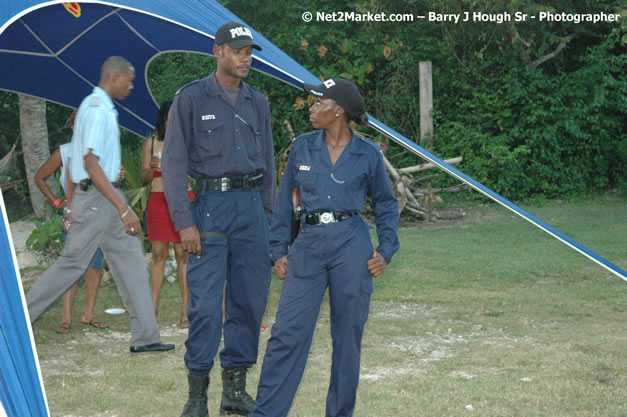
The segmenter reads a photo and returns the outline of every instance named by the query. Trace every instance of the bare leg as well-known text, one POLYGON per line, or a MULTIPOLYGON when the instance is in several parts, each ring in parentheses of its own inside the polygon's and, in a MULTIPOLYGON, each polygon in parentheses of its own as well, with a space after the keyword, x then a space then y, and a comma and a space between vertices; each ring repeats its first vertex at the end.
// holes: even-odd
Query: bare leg
POLYGON ((85 311, 81 320, 84 323, 93 323, 94 327, 105 328, 109 326, 94 320, 94 309, 98 291, 101 280, 101 269, 89 268, 85 276, 86 301, 85 306, 85 311))
POLYGON ((187 270, 187 262, 189 254, 185 251, 180 243, 175 243, 174 246, 175 256, 177 264, 178 273, 180 286, 182 299, 180 327, 185 328, 189 326, 187 314, 189 299, 189 290, 187 284, 186 274, 187 270))
POLYGON ((60 334, 69 332, 71 324, 71 319, 72 307, 76 292, 78 288, 78 283, 69 290, 63 295, 63 316, 61 326, 55 331, 60 334))
POLYGON ((160 293, 164 277, 165 263, 168 257, 169 246, 169 242, 153 241, 152 244, 152 270, 151 274, 152 292, 152 296, 155 314, 158 318, 158 309, 160 293))

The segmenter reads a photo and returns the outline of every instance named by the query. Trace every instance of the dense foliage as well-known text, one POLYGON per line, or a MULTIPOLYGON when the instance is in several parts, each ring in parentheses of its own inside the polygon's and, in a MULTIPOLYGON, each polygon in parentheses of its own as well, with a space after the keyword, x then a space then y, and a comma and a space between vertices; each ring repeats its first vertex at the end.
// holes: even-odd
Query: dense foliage
MULTIPOLYGON (((627 86, 625 42, 627 25, 622 1, 616 0, 554 1, 549 5, 523 0, 510 0, 503 2, 468 0, 358 0, 346 3, 335 0, 321 0, 313 5, 275 0, 221 0, 223 4, 321 79, 340 76, 354 80, 362 88, 370 114, 414 140, 419 142, 418 65, 420 61, 433 61, 434 136, 421 144, 442 158, 463 155, 461 170, 508 198, 517 200, 534 196, 556 197, 582 194, 598 189, 627 188, 627 142, 625 131, 627 86), (619 23, 525 22, 431 22, 424 20, 409 22, 303 22, 301 15, 306 12, 337 11, 404 13, 425 16, 428 12, 453 13, 480 11, 485 13, 518 12, 537 15, 539 11, 575 13, 623 13, 619 23)), ((302 93, 272 78, 253 72, 248 81, 267 95, 271 103, 276 155, 289 145, 291 134, 287 123, 296 135, 309 130, 307 97, 302 93)), ((206 75, 215 68, 215 60, 207 56, 175 53, 160 55, 151 65, 149 72, 153 93, 159 102, 171 97, 180 86, 206 75)), ((1 117, 0 150, 5 151, 13 142, 17 128, 17 100, 6 92, 0 95, 1 117)), ((48 113, 52 148, 64 139, 65 130, 61 129, 70 110, 50 105, 48 113)), ((422 161, 391 143, 387 155, 399 166, 413 165, 422 161)), ((124 146, 138 152, 142 142, 130 134, 124 134, 124 146)), ((367 129, 362 132, 383 144, 385 140, 367 129)), ((445 183, 453 180, 442 175, 435 181, 445 183)))
MULTIPOLYGON (((626 187, 627 141, 625 134, 627 79, 625 75, 625 15, 621 23, 515 22, 496 23, 415 21, 411 23, 351 22, 303 23, 300 16, 306 11, 342 11, 426 14, 430 12, 457 13, 480 11, 487 13, 520 12, 537 15, 539 11, 575 13, 622 13, 620 1, 551 2, 551 6, 523 0, 502 2, 457 0, 443 1, 356 1, 346 4, 330 1, 316 2, 315 6, 275 1, 230 0, 225 5, 320 78, 339 76, 354 79, 365 95, 370 113, 415 141, 419 141, 418 62, 427 60, 433 62, 434 108, 435 133, 433 139, 422 144, 441 157, 464 156, 461 170, 512 200, 537 195, 552 197, 585 193, 598 188, 626 187), (567 45, 554 56, 536 66, 537 61, 556 50, 562 41, 567 45), (280 8, 281 20, 274 18, 280 8)), ((299 102, 281 91, 281 96, 273 99, 274 112, 294 123, 297 133, 308 129, 305 117, 298 117, 299 102)), ((415 156, 404 154, 395 160, 395 164, 410 165, 421 162, 415 156)), ((388 157, 401 152, 399 148, 391 146, 388 157)))

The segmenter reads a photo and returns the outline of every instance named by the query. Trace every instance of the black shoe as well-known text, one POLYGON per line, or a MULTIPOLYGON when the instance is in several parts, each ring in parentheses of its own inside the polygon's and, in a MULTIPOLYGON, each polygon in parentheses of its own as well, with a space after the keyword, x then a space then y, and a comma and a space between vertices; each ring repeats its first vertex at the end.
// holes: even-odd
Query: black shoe
POLYGON ((142 353, 159 352, 163 352, 174 351, 176 345, 172 344, 153 343, 153 344, 142 345, 138 346, 130 346, 130 353, 142 353))

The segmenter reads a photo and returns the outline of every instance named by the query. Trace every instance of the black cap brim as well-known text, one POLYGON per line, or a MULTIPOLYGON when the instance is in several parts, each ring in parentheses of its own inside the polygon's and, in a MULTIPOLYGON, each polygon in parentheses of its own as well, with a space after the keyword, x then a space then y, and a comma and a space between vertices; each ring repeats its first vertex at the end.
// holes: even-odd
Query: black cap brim
POLYGON ((316 97, 324 99, 330 98, 320 87, 319 85, 315 85, 307 83, 303 83, 303 89, 306 93, 315 97, 316 97))
POLYGON ((262 49, 260 46, 253 41, 249 39, 238 39, 226 43, 227 45, 233 49, 234 49, 238 50, 246 47, 251 46, 255 49, 261 51, 262 49))

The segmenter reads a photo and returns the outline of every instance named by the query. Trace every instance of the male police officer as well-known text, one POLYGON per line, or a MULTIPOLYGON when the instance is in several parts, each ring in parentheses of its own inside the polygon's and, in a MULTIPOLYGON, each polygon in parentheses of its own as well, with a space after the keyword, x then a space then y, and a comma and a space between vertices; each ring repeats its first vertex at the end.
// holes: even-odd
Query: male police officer
POLYGON ((259 331, 266 304, 270 279, 269 237, 267 216, 271 215, 276 186, 274 158, 269 107, 265 96, 242 81, 248 74, 252 60, 252 49, 261 49, 253 40, 250 30, 238 22, 229 22, 218 29, 213 50, 217 63, 217 71, 182 88, 176 95, 172 104, 162 159, 164 190, 175 229, 180 232, 183 247, 191 253, 187 267, 187 277, 190 294, 189 316, 190 324, 185 361, 188 369, 189 397, 181 417, 207 416, 207 393, 209 377, 224 327, 224 348, 219 355, 222 367, 223 390, 220 413, 231 413, 248 416, 256 404, 245 390, 246 372, 257 360, 259 331), (188 175, 197 180, 196 201, 193 210, 187 196, 188 175), (221 307, 224 291, 225 295, 225 321, 223 326, 221 307))
POLYGON ((70 173, 72 182, 78 185, 72 193, 71 210, 67 205, 65 211, 71 215, 72 223, 66 242, 63 256, 35 283, 26 296, 31 320, 35 320, 60 296, 77 283, 99 247, 104 253, 130 317, 132 353, 171 351, 176 347, 172 344, 162 344, 151 299, 147 266, 145 262, 142 243, 135 236, 142 230, 138 218, 129 207, 123 194, 117 187, 121 162, 121 152, 117 114, 112 98, 125 99, 132 89, 135 72, 133 67, 125 58, 113 56, 107 59, 102 67, 99 85, 82 101, 77 114, 71 146, 70 173))

